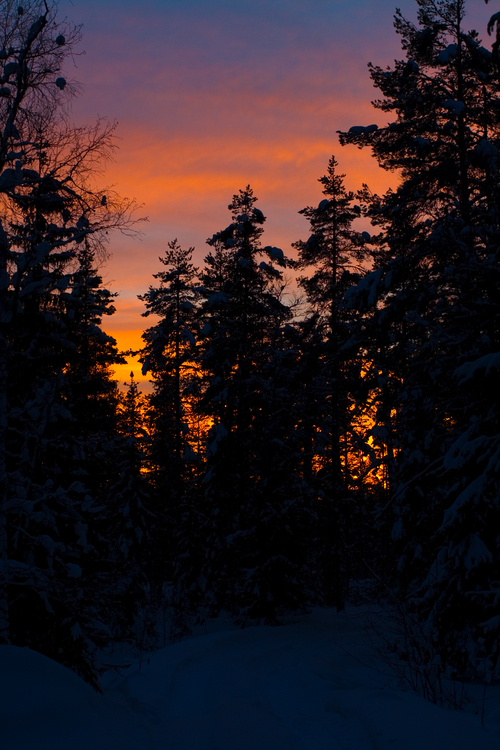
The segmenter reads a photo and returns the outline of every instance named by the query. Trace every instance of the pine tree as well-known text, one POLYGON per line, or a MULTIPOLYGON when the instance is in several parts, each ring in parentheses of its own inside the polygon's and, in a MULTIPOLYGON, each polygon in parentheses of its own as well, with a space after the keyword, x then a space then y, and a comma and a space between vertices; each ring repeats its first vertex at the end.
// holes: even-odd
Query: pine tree
MULTIPOLYGON (((498 196, 499 72, 492 53, 481 46, 477 32, 464 30, 465 3, 417 0, 419 28, 396 13, 395 24, 408 58, 385 70, 370 65, 371 78, 385 97, 374 105, 396 117, 387 127, 356 127, 341 135, 341 142, 370 145, 382 168, 401 170, 401 187, 380 197, 363 190, 367 214, 379 228, 377 269, 364 279, 351 299, 363 313, 364 341, 371 341, 370 352, 383 397, 378 421, 393 455, 388 467, 395 520, 393 535, 398 547, 401 593, 411 601, 427 627, 429 653, 437 648, 441 663, 463 673, 467 667, 477 668, 479 661, 467 654, 466 642, 480 644, 494 597, 490 592, 479 598, 472 592, 482 587, 489 592, 497 579, 495 557, 485 523, 491 519, 486 505, 466 503, 460 489, 471 481, 471 465, 462 454, 459 478, 446 469, 472 435, 489 434, 491 409, 478 399, 476 415, 470 411, 468 386, 450 388, 463 362, 478 361, 497 352, 498 302, 494 281, 498 273, 498 196), (472 622, 465 623, 461 614, 469 598, 490 603, 477 609, 472 622), (469 414, 483 425, 479 428, 468 424, 469 414)), ((490 647, 496 631, 488 625, 490 647)))
POLYGON ((153 276, 161 281, 159 287, 150 287, 147 293, 138 297, 147 305, 144 316, 155 315, 160 317, 160 321, 143 334, 145 346, 142 352, 143 373, 152 373, 154 386, 151 402, 156 415, 155 441, 157 454, 156 460, 160 468, 162 486, 180 489, 186 456, 192 452, 186 437, 188 427, 186 420, 186 402, 193 373, 193 363, 195 339, 194 330, 197 297, 195 289, 198 269, 192 264, 193 247, 183 250, 176 239, 169 243, 165 256, 158 259, 167 268, 153 276))
POLYGON ((338 175, 336 159, 332 157, 329 162, 327 174, 320 179, 325 197, 317 207, 307 207, 300 212, 310 221, 311 235, 308 240, 294 243, 299 252, 298 268, 303 269, 313 267, 313 276, 299 278, 300 285, 305 289, 311 312, 315 317, 321 344, 317 350, 318 358, 317 374, 312 384, 317 402, 324 407, 313 429, 316 456, 321 456, 321 467, 317 479, 320 485, 323 498, 320 510, 321 545, 323 562, 322 566, 326 601, 335 604, 339 610, 344 608, 344 598, 349 576, 348 527, 352 525, 353 497, 351 492, 352 480, 349 469, 349 456, 352 442, 349 438, 352 403, 352 353, 346 345, 351 338, 352 312, 346 309, 344 298, 346 291, 364 274, 363 262, 370 261, 366 246, 369 235, 354 230, 351 225, 359 215, 361 209, 353 204, 354 194, 346 191, 343 182, 344 175, 338 175))
MULTIPOLYGON (((113 148, 113 126, 100 122, 89 128, 73 128, 61 114, 74 88, 58 73, 80 35, 78 28, 56 22, 56 5, 28 1, 19 15, 16 4, 6 2, 2 8, 3 89, 0 104, 0 189, 2 200, 0 326, 1 388, 0 443, 2 448, 0 514, 0 572, 1 636, 4 642, 31 646, 69 665, 95 684, 97 676, 92 653, 109 640, 109 630, 101 620, 109 594, 95 573, 99 566, 97 550, 99 509, 86 484, 86 451, 88 444, 76 430, 71 409, 83 396, 79 389, 86 390, 75 375, 77 348, 92 337, 94 342, 104 339, 95 319, 88 327, 74 325, 80 291, 78 257, 81 246, 102 247, 108 228, 130 226, 129 203, 121 203, 114 194, 96 191, 91 184, 92 175, 113 148)), ((100 360, 101 373, 118 357, 111 344, 100 360)))
POLYGON ((118 295, 103 287, 103 280, 96 267, 95 251, 87 241, 83 241, 77 253, 77 267, 71 278, 68 290, 61 295, 65 305, 65 320, 67 335, 73 350, 66 376, 70 411, 80 427, 85 429, 84 425, 93 432, 105 431, 110 432, 115 429, 115 417, 117 397, 117 386, 112 377, 112 366, 119 364, 124 364, 126 359, 117 351, 116 341, 102 330, 103 318, 114 314, 116 310, 112 301, 118 295))
POLYGON ((152 510, 152 494, 145 468, 145 448, 150 439, 145 427, 145 413, 148 405, 131 372, 125 395, 121 399, 122 403, 118 415, 118 428, 121 438, 113 441, 116 456, 106 498, 107 516, 105 528, 108 540, 107 555, 116 575, 116 582, 110 618, 114 626, 116 640, 128 639, 142 644, 144 637, 151 636, 151 594, 152 584, 156 579, 155 531, 156 518, 152 510))
POLYGON ((199 362, 204 382, 200 405, 201 413, 214 424, 208 435, 202 504, 196 509, 205 542, 193 561, 192 586, 198 581, 199 596, 214 613, 226 606, 242 618, 253 617, 275 618, 277 608, 287 596, 286 584, 280 595, 277 589, 287 580, 278 571, 278 548, 272 549, 278 526, 286 524, 278 508, 283 499, 269 495, 271 472, 264 459, 265 415, 271 416, 267 410, 268 379, 277 331, 291 314, 280 299, 281 271, 276 266, 286 266, 282 250, 269 246, 261 248, 260 241, 265 217, 255 205, 256 199, 248 186, 234 197, 229 209, 232 213, 232 224, 206 241, 214 250, 207 255, 201 276, 200 349, 199 362))
POLYGON ((308 443, 310 422, 315 410, 307 384, 311 376, 306 325, 285 323, 276 330, 262 374, 260 391, 257 395, 258 407, 252 428, 256 436, 255 474, 258 478, 254 486, 252 502, 252 533, 240 539, 240 554, 246 567, 240 616, 263 618, 268 623, 277 624, 281 615, 303 609, 310 603, 322 601, 321 578, 317 563, 317 538, 320 521, 317 487, 310 469, 310 457, 303 454, 311 447, 308 443))
POLYGON ((150 460, 154 491, 153 505, 156 517, 151 540, 154 560, 153 584, 159 599, 165 581, 171 582, 173 561, 181 554, 177 549, 177 535, 192 480, 193 466, 199 458, 195 449, 198 437, 192 417, 193 393, 196 389, 197 375, 194 363, 195 356, 196 314, 197 299, 196 282, 198 269, 192 263, 193 248, 183 249, 176 240, 170 241, 164 257, 158 258, 166 268, 153 276, 160 281, 159 286, 150 286, 148 292, 139 296, 146 306, 145 318, 151 315, 159 316, 159 321, 143 333, 144 347, 141 353, 144 374, 149 372, 153 378, 153 392, 150 398, 150 414, 152 425, 150 460))

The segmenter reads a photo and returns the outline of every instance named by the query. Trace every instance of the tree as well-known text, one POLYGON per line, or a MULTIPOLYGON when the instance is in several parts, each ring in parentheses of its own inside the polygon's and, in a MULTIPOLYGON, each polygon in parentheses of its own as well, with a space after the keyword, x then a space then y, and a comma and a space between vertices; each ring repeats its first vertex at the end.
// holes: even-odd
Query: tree
POLYGON ((0 302, 0 560, 1 640, 31 646, 73 667, 95 685, 97 676, 93 660, 94 649, 110 640, 102 618, 109 593, 104 583, 97 585, 99 522, 103 517, 88 490, 85 464, 92 436, 77 434, 70 408, 78 410, 92 377, 100 381, 97 391, 113 395, 106 367, 119 359, 115 347, 99 328, 100 315, 106 312, 106 293, 96 276, 91 283, 89 275, 93 252, 102 252, 108 229, 131 227, 133 202, 123 202, 111 191, 97 190, 93 177, 112 152, 114 126, 100 121, 93 127, 73 128, 66 117, 66 105, 78 87, 67 83, 60 70, 81 36, 78 27, 56 21, 56 6, 29 0, 18 13, 18 5, 8 0, 1 4, 0 55, 4 65, 0 98, 0 217, 1 221, 0 302), (75 354, 81 346, 82 363, 87 373, 78 372, 75 354), (90 350, 96 358, 90 363, 90 350))
POLYGON ((167 268, 153 276, 161 281, 159 286, 150 288, 146 294, 138 296, 146 305, 145 317, 152 315, 159 316, 160 320, 143 334, 145 345, 141 355, 144 374, 151 372, 154 380, 154 389, 151 401, 156 417, 155 442, 156 462, 160 468, 160 483, 163 491, 167 488, 179 494, 186 458, 192 451, 186 438, 188 430, 186 421, 185 404, 193 374, 193 365, 195 337, 193 332, 195 323, 197 295, 195 285, 198 270, 192 263, 193 248, 184 251, 176 239, 168 243, 166 254, 158 260, 167 268))
POLYGON ((126 393, 121 395, 121 402, 118 414, 118 430, 120 437, 114 439, 115 459, 107 489, 106 506, 108 511, 104 529, 108 540, 106 554, 115 574, 115 587, 110 619, 114 627, 116 640, 139 641, 142 646, 145 637, 151 636, 151 596, 153 585, 157 578, 157 560, 156 517, 151 509, 153 501, 149 478, 145 470, 145 448, 150 441, 146 426, 147 401, 140 391, 131 371, 126 393))
MULTIPOLYGON (((459 482, 446 468, 478 429, 468 424, 470 394, 467 387, 449 388, 465 362, 479 362, 498 351, 498 300, 494 280, 498 276, 499 206, 498 198, 499 90, 498 70, 493 53, 482 47, 476 31, 464 31, 465 2, 418 0, 418 28, 397 12, 394 23, 407 58, 384 70, 370 64, 371 77, 385 98, 374 103, 381 111, 394 113, 396 119, 386 127, 355 127, 340 136, 342 142, 371 147, 382 168, 401 171, 401 186, 381 197, 363 191, 367 214, 382 231, 375 240, 380 248, 374 272, 366 276, 350 299, 363 314, 362 328, 381 388, 383 406, 378 417, 393 459, 388 464, 395 517, 393 535, 398 547, 401 595, 410 600, 427 628, 429 650, 437 649, 442 664, 463 673, 467 665, 477 667, 466 651, 465 642, 480 644, 491 608, 490 604, 467 625, 462 619, 461 610, 478 587, 491 591, 497 563, 483 551, 493 544, 486 532, 487 506, 458 503, 462 511, 454 513, 462 485, 471 481, 471 466, 462 454, 459 482)), ((483 437, 492 429, 490 406, 478 400, 476 406, 483 437)), ((488 640, 493 643, 495 631, 490 620, 488 640)), ((481 601, 493 601, 491 592, 481 601)))
MULTIPOLYGON (((255 205, 256 200, 249 186, 234 196, 229 208, 232 214, 232 224, 206 241, 214 249, 207 255, 201 275, 201 288, 199 362, 203 380, 199 406, 202 416, 214 424, 208 433, 205 472, 202 485, 203 499, 186 517, 187 527, 193 527, 187 520, 197 514, 203 545, 192 556, 192 572, 183 576, 191 582, 183 587, 215 613, 225 606, 241 617, 263 617, 272 622, 291 589, 286 585, 288 562, 278 572, 283 560, 277 540, 280 526, 284 529, 287 522, 279 509, 284 501, 280 493, 272 494, 269 456, 264 457, 265 447, 276 437, 270 428, 272 419, 279 411, 267 401, 271 396, 269 374, 276 362, 278 331, 290 316, 288 308, 280 299, 281 270, 286 263, 282 250, 269 246, 262 248, 260 243, 265 217, 255 205)), ((297 601, 293 593, 288 601, 297 601)))
POLYGON ((294 243, 299 252, 298 268, 303 269, 313 267, 313 276, 299 278, 299 283, 304 289, 322 341, 318 354, 317 373, 312 385, 316 402, 324 407, 312 431, 315 444, 313 450, 322 466, 318 474, 323 500, 319 508, 320 518, 323 575, 326 601, 336 604, 339 610, 344 608, 344 599, 348 578, 348 528, 352 523, 352 477, 349 470, 349 457, 353 441, 349 439, 353 383, 353 354, 348 345, 351 336, 352 312, 345 307, 344 298, 346 291, 360 279, 370 258, 365 243, 370 239, 368 234, 355 231, 351 226, 360 213, 359 206, 353 206, 354 194, 345 190, 343 176, 338 174, 336 161, 333 156, 329 161, 327 174, 320 179, 325 197, 317 207, 308 207, 299 212, 310 221, 311 235, 308 240, 294 243))
MULTIPOLYGON (((496 26, 496 38, 492 50, 493 56, 498 59, 498 52, 500 45, 500 16, 497 11, 490 19, 487 26, 487 31, 490 36, 492 32, 496 26)), ((490 0, 485 0, 486 5, 490 0)))
POLYGON ((169 243, 164 257, 159 258, 165 269, 154 275, 160 285, 150 287, 144 295, 138 295, 147 307, 143 317, 159 316, 158 322, 143 333, 144 348, 141 353, 144 374, 151 373, 153 380, 153 392, 150 398, 150 414, 152 422, 151 449, 149 459, 154 488, 153 508, 157 517, 151 540, 155 559, 153 581, 158 599, 163 588, 163 582, 172 580, 172 568, 177 555, 177 531, 182 524, 186 494, 189 490, 193 463, 198 457, 194 449, 196 435, 191 435, 191 404, 196 383, 195 353, 196 311, 197 302, 196 281, 198 269, 192 263, 193 247, 184 250, 175 239, 169 243))
POLYGON ((118 295, 103 287, 103 282, 95 263, 95 251, 86 239, 80 245, 75 258, 77 266, 70 279, 68 289, 60 295, 64 307, 66 334, 72 350, 69 354, 69 361, 66 374, 67 404, 80 429, 97 433, 102 431, 110 433, 116 429, 117 386, 112 377, 112 366, 125 363, 123 356, 118 352, 115 340, 101 329, 103 317, 113 315, 115 311, 113 300, 118 295))

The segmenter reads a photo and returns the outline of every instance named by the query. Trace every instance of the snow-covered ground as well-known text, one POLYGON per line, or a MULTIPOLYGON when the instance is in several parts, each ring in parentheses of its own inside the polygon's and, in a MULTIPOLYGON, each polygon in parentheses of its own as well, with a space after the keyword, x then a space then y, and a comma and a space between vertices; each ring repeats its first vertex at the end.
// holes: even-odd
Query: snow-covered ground
POLYGON ((487 702, 483 728, 477 715, 441 709, 410 692, 402 692, 366 639, 359 610, 338 614, 328 609, 316 609, 312 614, 289 618, 283 626, 236 629, 222 620, 210 626, 215 632, 202 632, 154 653, 147 663, 135 663, 121 676, 109 673, 103 680, 104 696, 100 696, 67 669, 30 650, 0 646, 0 743, 2 750, 386 750, 498 750, 500 743, 500 702, 494 699, 487 702))

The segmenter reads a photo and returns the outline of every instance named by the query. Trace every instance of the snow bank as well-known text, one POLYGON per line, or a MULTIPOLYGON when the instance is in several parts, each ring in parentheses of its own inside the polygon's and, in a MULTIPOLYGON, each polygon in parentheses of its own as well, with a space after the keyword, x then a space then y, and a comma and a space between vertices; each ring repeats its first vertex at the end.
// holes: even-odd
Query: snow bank
POLYGON ((0 649, 0 747, 4 750, 136 750, 149 747, 146 732, 135 719, 130 719, 126 710, 116 702, 97 693, 74 673, 56 662, 30 649, 3 645, 0 649))
POLYGON ((190 750, 422 750, 497 750, 500 733, 500 713, 490 721, 491 735, 481 727, 478 716, 438 708, 413 693, 401 691, 369 643, 363 628, 364 617, 354 609, 338 614, 329 609, 317 609, 310 615, 291 617, 280 627, 251 627, 239 631, 227 623, 211 621, 210 627, 226 629, 203 633, 162 649, 150 657, 149 663, 132 665, 125 676, 109 674, 104 679, 105 696, 100 696, 67 669, 26 649, 0 647, 0 718, 2 750, 190 750))
POLYGON ((281 627, 254 627, 202 635, 162 649, 151 658, 150 663, 111 686, 143 709, 152 711, 152 732, 154 748, 173 750, 348 750, 491 750, 498 750, 498 741, 484 731, 477 717, 439 708, 410 692, 401 692, 368 643, 362 625, 363 619, 354 612, 338 614, 328 609, 316 609, 312 615, 291 618, 281 627))

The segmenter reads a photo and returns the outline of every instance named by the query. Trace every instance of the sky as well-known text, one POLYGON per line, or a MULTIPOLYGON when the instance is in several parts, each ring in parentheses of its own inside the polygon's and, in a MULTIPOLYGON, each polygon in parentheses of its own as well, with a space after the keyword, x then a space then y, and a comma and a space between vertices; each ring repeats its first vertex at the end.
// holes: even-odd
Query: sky
MULTIPOLYGON (((110 258, 102 272, 107 287, 118 293, 116 314, 103 322, 106 332, 116 337, 120 349, 140 348, 142 332, 152 321, 141 317, 144 307, 136 296, 145 292, 162 266, 159 261, 169 241, 176 237, 182 246, 193 246, 195 262, 200 266, 208 250, 205 241, 231 221, 227 207, 235 193, 250 183, 267 218, 263 242, 280 247, 287 253, 292 242, 308 237, 308 223, 297 211, 308 205, 317 205, 322 196, 318 179, 325 173, 329 159, 334 153, 349 189, 356 190, 365 182, 379 192, 397 184, 397 174, 383 172, 367 151, 352 146, 340 147, 336 131, 356 125, 386 124, 386 116, 370 104, 376 96, 366 64, 389 65, 404 56, 392 24, 396 5, 406 17, 416 20, 415 0, 59 0, 59 18, 83 25, 83 41, 65 76, 82 84, 82 94, 73 102, 72 117, 75 124, 92 123, 99 116, 118 122, 118 150, 106 173, 105 184, 143 205, 139 214, 149 219, 139 227, 143 236, 133 239, 115 233, 109 244, 110 258)), ((485 41, 487 19, 498 9, 479 0, 469 0, 467 26, 478 30, 485 41)), ((137 380, 143 380, 137 360, 130 359, 115 371, 120 382, 127 380, 132 369, 137 380)))

